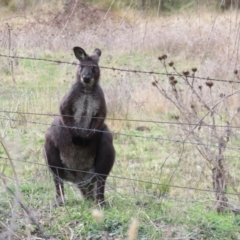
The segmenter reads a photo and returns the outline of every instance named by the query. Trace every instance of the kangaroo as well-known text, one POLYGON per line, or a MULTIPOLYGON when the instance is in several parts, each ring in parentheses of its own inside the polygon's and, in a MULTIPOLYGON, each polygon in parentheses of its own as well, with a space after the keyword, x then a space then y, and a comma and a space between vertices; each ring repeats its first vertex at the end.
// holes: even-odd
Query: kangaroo
POLYGON ((58 206, 64 203, 64 187, 63 180, 73 182, 80 190, 85 198, 95 199, 100 205, 104 205, 104 192, 106 180, 113 166, 115 158, 115 150, 113 144, 113 138, 111 133, 104 121, 107 114, 107 109, 103 90, 99 84, 100 74, 100 69, 98 64, 101 53, 101 49, 95 49, 92 55, 87 55, 83 48, 78 47, 74 47, 73 51, 80 64, 77 69, 76 80, 67 94, 65 95, 60 104, 60 115, 56 116, 52 124, 46 134, 44 148, 46 161, 53 175, 56 191, 56 199, 58 206))

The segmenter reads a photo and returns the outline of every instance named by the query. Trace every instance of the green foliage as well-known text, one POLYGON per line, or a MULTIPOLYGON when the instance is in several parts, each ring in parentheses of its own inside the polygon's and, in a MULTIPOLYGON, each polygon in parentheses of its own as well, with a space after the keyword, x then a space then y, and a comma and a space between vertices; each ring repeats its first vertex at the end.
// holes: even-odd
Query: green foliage
POLYGON ((13 1, 11 0, 0 0, 0 5, 7 6, 13 1))
POLYGON ((18 9, 18 2, 15 0, 0 0, 0 6, 2 6, 7 7, 10 11, 14 11, 18 9))
POLYGON ((240 233, 239 231, 240 227, 240 216, 238 215, 234 215, 230 213, 225 213, 219 214, 215 212, 217 211, 205 209, 204 206, 200 204, 195 205, 189 209, 189 219, 191 219, 190 224, 191 224, 188 228, 189 231, 193 231, 194 233, 194 227, 198 225, 198 231, 192 236, 194 237, 204 239, 210 239, 208 240, 215 239, 239 239, 240 233), (202 216, 200 214, 201 212, 202 216))
POLYGON ((132 8, 133 7, 139 6, 137 5, 139 4, 134 1, 132 4, 131 3, 132 1, 130 0, 126 0, 120 1, 118 0, 113 2, 112 0, 106 0, 102 1, 94 0, 83 0, 87 3, 88 3, 96 5, 101 8, 108 9, 111 5, 111 8, 116 10, 122 8, 128 7, 131 4, 132 8))
MULTIPOLYGON (((29 7, 37 4, 40 4, 44 1, 34 0, 0 0, 0 6, 2 6, 7 7, 10 11, 25 10, 29 7)), ((52 2, 54 2, 53 0, 52 2)))
POLYGON ((205 0, 201 1, 191 0, 170 0, 172 1, 166 0, 139 0, 135 1, 127 0, 116 0, 118 1, 106 0, 101 1, 95 0, 84 0, 85 2, 96 5, 103 8, 108 9, 111 5, 111 8, 116 10, 121 8, 125 8, 130 6, 135 9, 142 10, 149 10, 149 9, 153 10, 168 11, 172 11, 171 12, 176 10, 192 8, 197 6, 198 5, 207 5, 211 4, 212 5, 216 3, 216 1, 214 0, 205 0))
MULTIPOLYGON (((162 3, 161 9, 167 11, 173 11, 179 9, 186 9, 194 6, 196 2, 195 0, 175 0, 169 1, 163 0, 162 3)), ((156 2, 158 2, 157 0, 156 2)))

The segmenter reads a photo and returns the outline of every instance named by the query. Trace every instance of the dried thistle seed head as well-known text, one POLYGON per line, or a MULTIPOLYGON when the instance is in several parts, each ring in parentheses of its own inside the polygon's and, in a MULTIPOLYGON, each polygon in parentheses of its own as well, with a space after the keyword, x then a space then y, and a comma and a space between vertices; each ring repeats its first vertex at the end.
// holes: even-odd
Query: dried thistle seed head
POLYGON ((177 81, 174 76, 170 76, 169 79, 170 84, 173 85, 177 84, 177 81))
POLYGON ((158 59, 159 60, 161 61, 163 59, 162 56, 159 56, 158 59))
POLYGON ((162 57, 163 59, 167 59, 167 55, 165 53, 162 57))
POLYGON ((174 118, 175 120, 179 120, 180 117, 177 115, 175 115, 174 118))
POLYGON ((238 70, 235 69, 234 72, 235 76, 236 75, 238 74, 238 70))
POLYGON ((200 85, 197 87, 201 90, 202 90, 202 86, 200 85))
POLYGON ((189 72, 190 71, 187 70, 183 71, 183 75, 186 76, 190 75, 189 74, 189 72))
POLYGON ((169 61, 169 66, 173 66, 174 64, 174 62, 172 60, 170 63, 169 61))
POLYGON ((193 68, 192 69, 192 70, 194 73, 197 72, 197 68, 195 67, 193 68))
POLYGON ((206 81, 206 85, 210 88, 214 85, 212 81, 206 81))
POLYGON ((192 109, 196 107, 194 106, 196 105, 192 104, 190 106, 192 109))

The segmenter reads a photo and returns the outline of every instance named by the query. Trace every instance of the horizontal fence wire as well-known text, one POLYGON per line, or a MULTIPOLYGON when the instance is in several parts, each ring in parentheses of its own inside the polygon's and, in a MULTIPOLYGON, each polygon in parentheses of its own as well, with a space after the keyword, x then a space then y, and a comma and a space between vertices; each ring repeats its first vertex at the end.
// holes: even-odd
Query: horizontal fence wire
POLYGON ((88 131, 92 131, 97 132, 110 134, 123 136, 128 137, 134 137, 139 138, 150 139, 168 142, 184 144, 188 144, 200 146, 204 146, 216 148, 220 149, 220 148, 224 149, 228 149, 240 151, 240 148, 238 147, 230 147, 221 145, 208 144, 197 142, 183 140, 179 140, 163 138, 155 136, 141 135, 125 133, 117 132, 112 132, 94 129, 83 128, 79 127, 72 127, 64 125, 52 124, 34 121, 23 120, 11 118, 7 117, 9 118, 0 117, 1 120, 17 122, 28 123, 40 125, 51 126, 56 127, 60 127, 70 129, 81 130, 88 131))
MULTIPOLYGON (((146 191, 142 190, 143 191, 138 190, 134 190, 131 192, 128 191, 128 194, 137 195, 136 197, 137 197, 144 194, 146 197, 151 198, 155 200, 159 200, 160 203, 164 200, 176 202, 181 203, 189 203, 193 204, 200 203, 212 202, 217 201, 209 195, 208 198, 196 197, 193 198, 195 199, 189 199, 188 197, 184 198, 171 197, 167 195, 156 195, 147 194, 146 191)), ((238 205, 238 201, 234 198, 232 198, 238 194, 236 194, 224 193, 228 195, 229 200, 231 200, 231 203, 227 206, 225 208, 236 212, 239 213, 238 205)), ((132 185, 116 186, 112 186, 110 182, 108 182, 107 190, 106 188, 105 191, 107 192, 111 192, 113 191, 118 194, 123 195, 117 190, 121 189, 125 189, 127 187, 132 187, 132 185)), ((78 185, 73 183, 65 181, 67 182, 64 182, 67 186, 72 187, 78 185)), ((13 179, 8 176, 4 174, 1 174, 1 177, 4 177, 5 179, 14 181, 14 179, 13 179)), ((25 184, 29 182, 25 181, 25 184)), ((114 177, 112 176, 107 176, 110 177, 114 177)), ((189 190, 193 190, 195 189, 191 189, 189 190)), ((160 185, 162 184, 157 184, 160 185)), ((138 200, 137 203, 138 205, 138 200)))
MULTIPOLYGON (((191 187, 174 185, 170 184, 166 184, 148 181, 137 179, 120 176, 108 175, 103 174, 95 173, 96 175, 103 176, 107 176, 114 179, 128 180, 129 181, 155 185, 169 187, 181 189, 190 190, 196 191, 213 193, 217 193, 218 191, 213 190, 209 189, 204 189, 191 187)), ((51 165, 47 165, 42 163, 33 162, 31 161, 14 159, 0 156, 0 159, 5 160, 9 160, 9 159, 14 162, 19 162, 46 167, 52 167, 58 169, 83 173, 91 173, 92 175, 92 172, 81 170, 69 168, 60 167, 51 165)), ((226 193, 226 194, 234 196, 240 196, 240 194, 232 193, 226 193)))
MULTIPOLYGON (((228 125, 209 124, 203 123, 205 122, 200 121, 197 123, 178 122, 166 121, 145 120, 141 119, 131 119, 115 118, 111 118, 105 117, 107 118, 99 117, 90 117, 93 119, 104 119, 114 121, 136 122, 145 123, 163 124, 176 125, 180 125, 208 127, 215 127, 226 128, 224 127, 240 129, 240 126, 228 125)), ((28 115, 45 116, 55 117, 57 116, 62 117, 60 116, 73 118, 80 119, 80 117, 76 117, 72 115, 65 115, 50 113, 45 113, 25 112, 19 111, 1 110, 0 108, 0 113, 8 113, 24 115, 28 115)), ((80 116, 83 118, 90 118, 87 116, 80 116)))
MULTIPOLYGON (((99 66, 100 68, 109 70, 134 73, 146 74, 155 75, 171 76, 188 77, 192 77, 195 79, 211 81, 225 82, 232 83, 240 83, 240 81, 224 79, 220 79, 207 77, 202 77, 193 75, 193 76, 190 75, 188 76, 184 74, 176 73, 157 72, 155 71, 145 71, 133 69, 127 69, 112 67, 103 66, 99 66)), ((84 65, 79 63, 74 62, 70 62, 57 60, 46 59, 44 58, 26 57, 10 55, 0 54, 0 57, 6 58, 21 59, 37 61, 42 61, 54 63, 58 64, 77 65, 84 65)), ((93 65, 88 65, 91 66, 93 65)))

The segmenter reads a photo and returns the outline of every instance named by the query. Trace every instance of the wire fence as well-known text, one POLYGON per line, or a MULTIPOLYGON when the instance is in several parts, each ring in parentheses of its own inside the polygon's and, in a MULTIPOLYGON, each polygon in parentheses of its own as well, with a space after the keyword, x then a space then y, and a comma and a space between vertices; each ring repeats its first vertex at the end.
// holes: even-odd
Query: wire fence
MULTIPOLYGON (((216 191, 209 189, 203 189, 191 187, 184 186, 180 186, 169 184, 163 184, 155 182, 150 182, 142 180, 136 179, 126 178, 128 177, 110 175, 108 176, 111 178, 125 180, 133 182, 137 182, 146 184, 150 184, 154 185, 170 187, 174 188, 178 188, 186 190, 190 190, 204 192, 215 193, 216 191)), ((21 159, 10 159, 11 161, 24 163, 28 163, 34 165, 42 166, 43 167, 47 167, 46 164, 28 161, 21 159)), ((75 169, 60 167, 49 165, 47 166, 52 167, 59 169, 71 171, 75 172, 86 173, 92 173, 92 172, 75 169)), ((231 193, 226 193, 229 195, 236 196, 240 196, 239 194, 231 193)), ((9 160, 8 158, 0 157, 3 160, 9 160)), ((101 174, 97 174, 102 176, 106 176, 108 175, 101 174)), ((80 181, 79 183, 75 183, 74 185, 77 185, 81 183, 80 181)))
MULTIPOLYGON (((216 125, 210 124, 206 124, 201 122, 197 123, 193 123, 189 122, 190 123, 185 122, 181 122, 165 121, 148 120, 138 119, 132 119, 110 118, 106 117, 104 119, 114 121, 134 122, 145 123, 152 123, 174 125, 182 125, 193 126, 197 126, 201 125, 202 126, 211 127, 213 126, 223 128, 225 127, 238 128, 236 129, 240 128, 240 126, 230 125, 222 125, 214 124, 216 125)), ((54 117, 58 116, 59 117, 63 116, 64 117, 68 117, 73 118, 74 116, 70 115, 63 115, 52 113, 36 113, 28 112, 14 111, 4 110, 0 109, 0 113, 10 114, 8 113, 15 114, 26 115, 47 116, 54 117)), ((93 119, 103 119, 102 117, 90 117, 93 119)), ((80 116, 83 118, 87 118, 87 116, 80 116)), ((75 116, 76 120, 77 119, 80 119, 79 118, 75 116)))
MULTIPOLYGON (((2 28, 0 39, 0 48, 4 49, 0 57, 1 87, 0 128, 0 239, 109 239, 125 239, 132 216, 140 220, 138 239, 222 239, 226 236, 236 240, 239 236, 239 162, 239 86, 240 80, 238 70, 239 30, 238 13, 232 12, 221 15, 220 9, 208 16, 212 23, 207 26, 200 14, 200 10, 197 6, 185 16, 179 15, 177 19, 165 16, 163 23, 156 18, 157 25, 151 20, 150 1, 142 1, 150 5, 144 13, 146 18, 139 20, 135 13, 128 19, 135 19, 128 25, 125 18, 135 4, 131 0, 118 20, 111 14, 117 0, 110 2, 106 11, 88 5, 80 1, 64 1, 68 4, 55 14, 51 13, 51 21, 47 22, 40 14, 36 22, 24 15, 22 20, 32 22, 17 30, 20 22, 14 25, 15 18, 1 20, 2 28), (70 75, 67 66, 79 66, 78 62, 64 61, 57 52, 57 59, 52 59, 52 52, 69 50, 79 42, 90 48, 97 43, 106 49, 105 64, 98 66, 107 72, 105 77, 114 81, 105 83, 107 102, 110 107, 110 115, 104 119, 110 127, 116 150, 116 157, 113 169, 108 177, 106 187, 106 201, 110 208, 103 208, 104 217, 91 215, 91 211, 99 207, 96 202, 82 201, 78 189, 82 187, 82 193, 89 190, 90 195, 96 191, 92 182, 97 175, 92 172, 79 169, 54 166, 58 170, 64 170, 70 174, 82 176, 91 176, 86 180, 80 180, 74 183, 65 182, 65 197, 63 208, 52 208, 56 204, 53 180, 64 181, 56 174, 52 177, 48 168, 54 167, 45 163, 42 149, 47 128, 51 127, 89 131, 93 129, 54 124, 50 123, 54 117, 76 118, 76 116, 56 114, 54 110, 59 104, 60 96, 70 86, 66 83, 61 90, 60 81, 48 81, 56 74, 51 66, 56 65, 62 81, 70 75), (214 215, 221 205, 228 214, 214 215), (180 65, 186 65, 190 70, 178 71, 178 60, 180 65), (79 27, 88 26, 79 37, 79 27), (167 55, 174 57, 174 53, 177 60, 175 64, 167 55), (221 190, 216 187, 216 178, 222 186, 221 190), (13 20, 13 24, 2 25, 7 21, 13 20), (159 49, 163 49, 166 54, 158 54, 159 49), (113 59, 119 54, 119 64, 113 59), (189 68, 189 61, 197 65, 189 68), (47 63, 43 68, 37 62, 47 63), (96 27, 91 29, 91 20, 96 27), (232 228, 223 226, 223 221, 232 228), (147 56, 148 50, 154 57, 147 56), (42 84, 39 80, 47 78, 42 84), (161 100, 163 105, 156 105, 161 100), (50 87, 57 92, 49 91, 50 87), (145 60, 139 62, 138 57, 145 60), (136 55, 135 50, 142 54, 136 55), (13 83, 8 82, 12 77, 13 83)), ((109 131, 94 130, 109 135, 109 131)))
MULTIPOLYGON (((196 126, 218 127, 225 128, 223 127, 240 128, 237 126, 221 125, 217 125, 205 124, 200 121, 200 122, 195 124, 193 123, 171 122, 155 121, 151 120, 131 119, 108 118, 106 118, 107 120, 122 121, 136 122, 145 123, 165 124, 184 125, 198 127, 196 126)), ((146 136, 146 133, 144 136, 140 135, 133 134, 129 134, 117 132, 112 132, 112 134, 116 134, 121 135, 128 137, 133 137, 164 141, 176 143, 180 143, 196 145, 203 146, 213 147, 219 149, 219 145, 206 144, 198 142, 192 142, 184 140, 169 139, 151 136, 146 136)), ((71 64, 76 65, 76 63, 65 62, 38 58, 20 57, 14 56, 0 55, 0 56, 5 57, 18 58, 23 59, 43 61, 48 61, 60 64, 71 64)), ((33 113, 27 112, 13 111, 5 110, 1 110, 2 113, 10 113, 28 115, 54 116, 60 116, 56 114, 33 113)), ((113 70, 125 71, 129 71, 135 73, 158 74, 170 75, 173 76, 174 74, 165 73, 151 72, 132 70, 121 69, 115 68, 106 67, 102 67, 100 68, 105 68, 113 70)), ((6 118, 1 118, 2 120, 11 121, 21 122, 50 126, 50 124, 46 123, 33 121, 16 119, 8 117, 4 117, 6 118)), ((207 80, 225 81, 229 82, 228 80, 208 78, 202 78, 200 79, 207 80)), ((239 148, 220 146, 220 148, 225 148, 233 150, 239 150, 239 148)), ((85 130, 87 131, 92 129, 86 129, 73 127, 73 129, 78 129, 85 130)), ((70 128, 71 127, 63 126, 55 126, 58 127, 70 128)), ((179 76, 186 77, 186 75, 176 74, 179 76)), ((95 131, 99 132, 103 132, 105 131, 95 130, 95 131)), ((194 76, 194 78, 199 78, 195 76, 194 76)), ((71 117, 73 116, 68 116, 71 117)))
MULTIPOLYGON (((125 136, 125 137, 129 137, 142 138, 155 140, 169 142, 175 143, 188 144, 201 146, 205 146, 217 148, 222 148, 227 149, 240 151, 240 148, 236 147, 230 147, 215 145, 207 143, 195 142, 183 140, 170 139, 158 137, 159 136, 149 136, 145 134, 143 135, 132 134, 117 132, 111 132, 100 130, 95 129, 94 131, 97 132, 109 134, 125 136)), ((51 124, 47 123, 39 122, 24 120, 16 119, 8 117, 0 117, 1 120, 17 122, 35 124, 40 125, 44 125, 49 127, 51 126, 77 130, 92 131, 92 129, 77 127, 72 127, 63 125, 51 124)), ((194 125, 196 126, 200 125, 198 124, 199 125, 194 125)))
MULTIPOLYGON (((186 72, 182 74, 180 73, 176 73, 172 72, 172 73, 161 72, 149 71, 145 71, 134 69, 125 69, 113 67, 103 66, 99 66, 100 68, 109 70, 116 71, 124 72, 145 74, 156 75, 171 76, 182 77, 186 77, 186 72)), ((59 64, 76 65, 74 66, 80 65, 84 65, 79 63, 74 62, 70 62, 58 60, 54 60, 41 58, 28 57, 18 56, 12 56, 1 54, 0 53, 0 57, 7 58, 27 60, 40 61, 49 62, 59 64)), ((235 83, 240 83, 240 81, 239 81, 235 79, 234 80, 230 79, 219 79, 207 77, 197 76, 194 75, 194 79, 203 80, 220 82, 235 83)), ((93 65, 88 65, 91 66, 93 65)))

